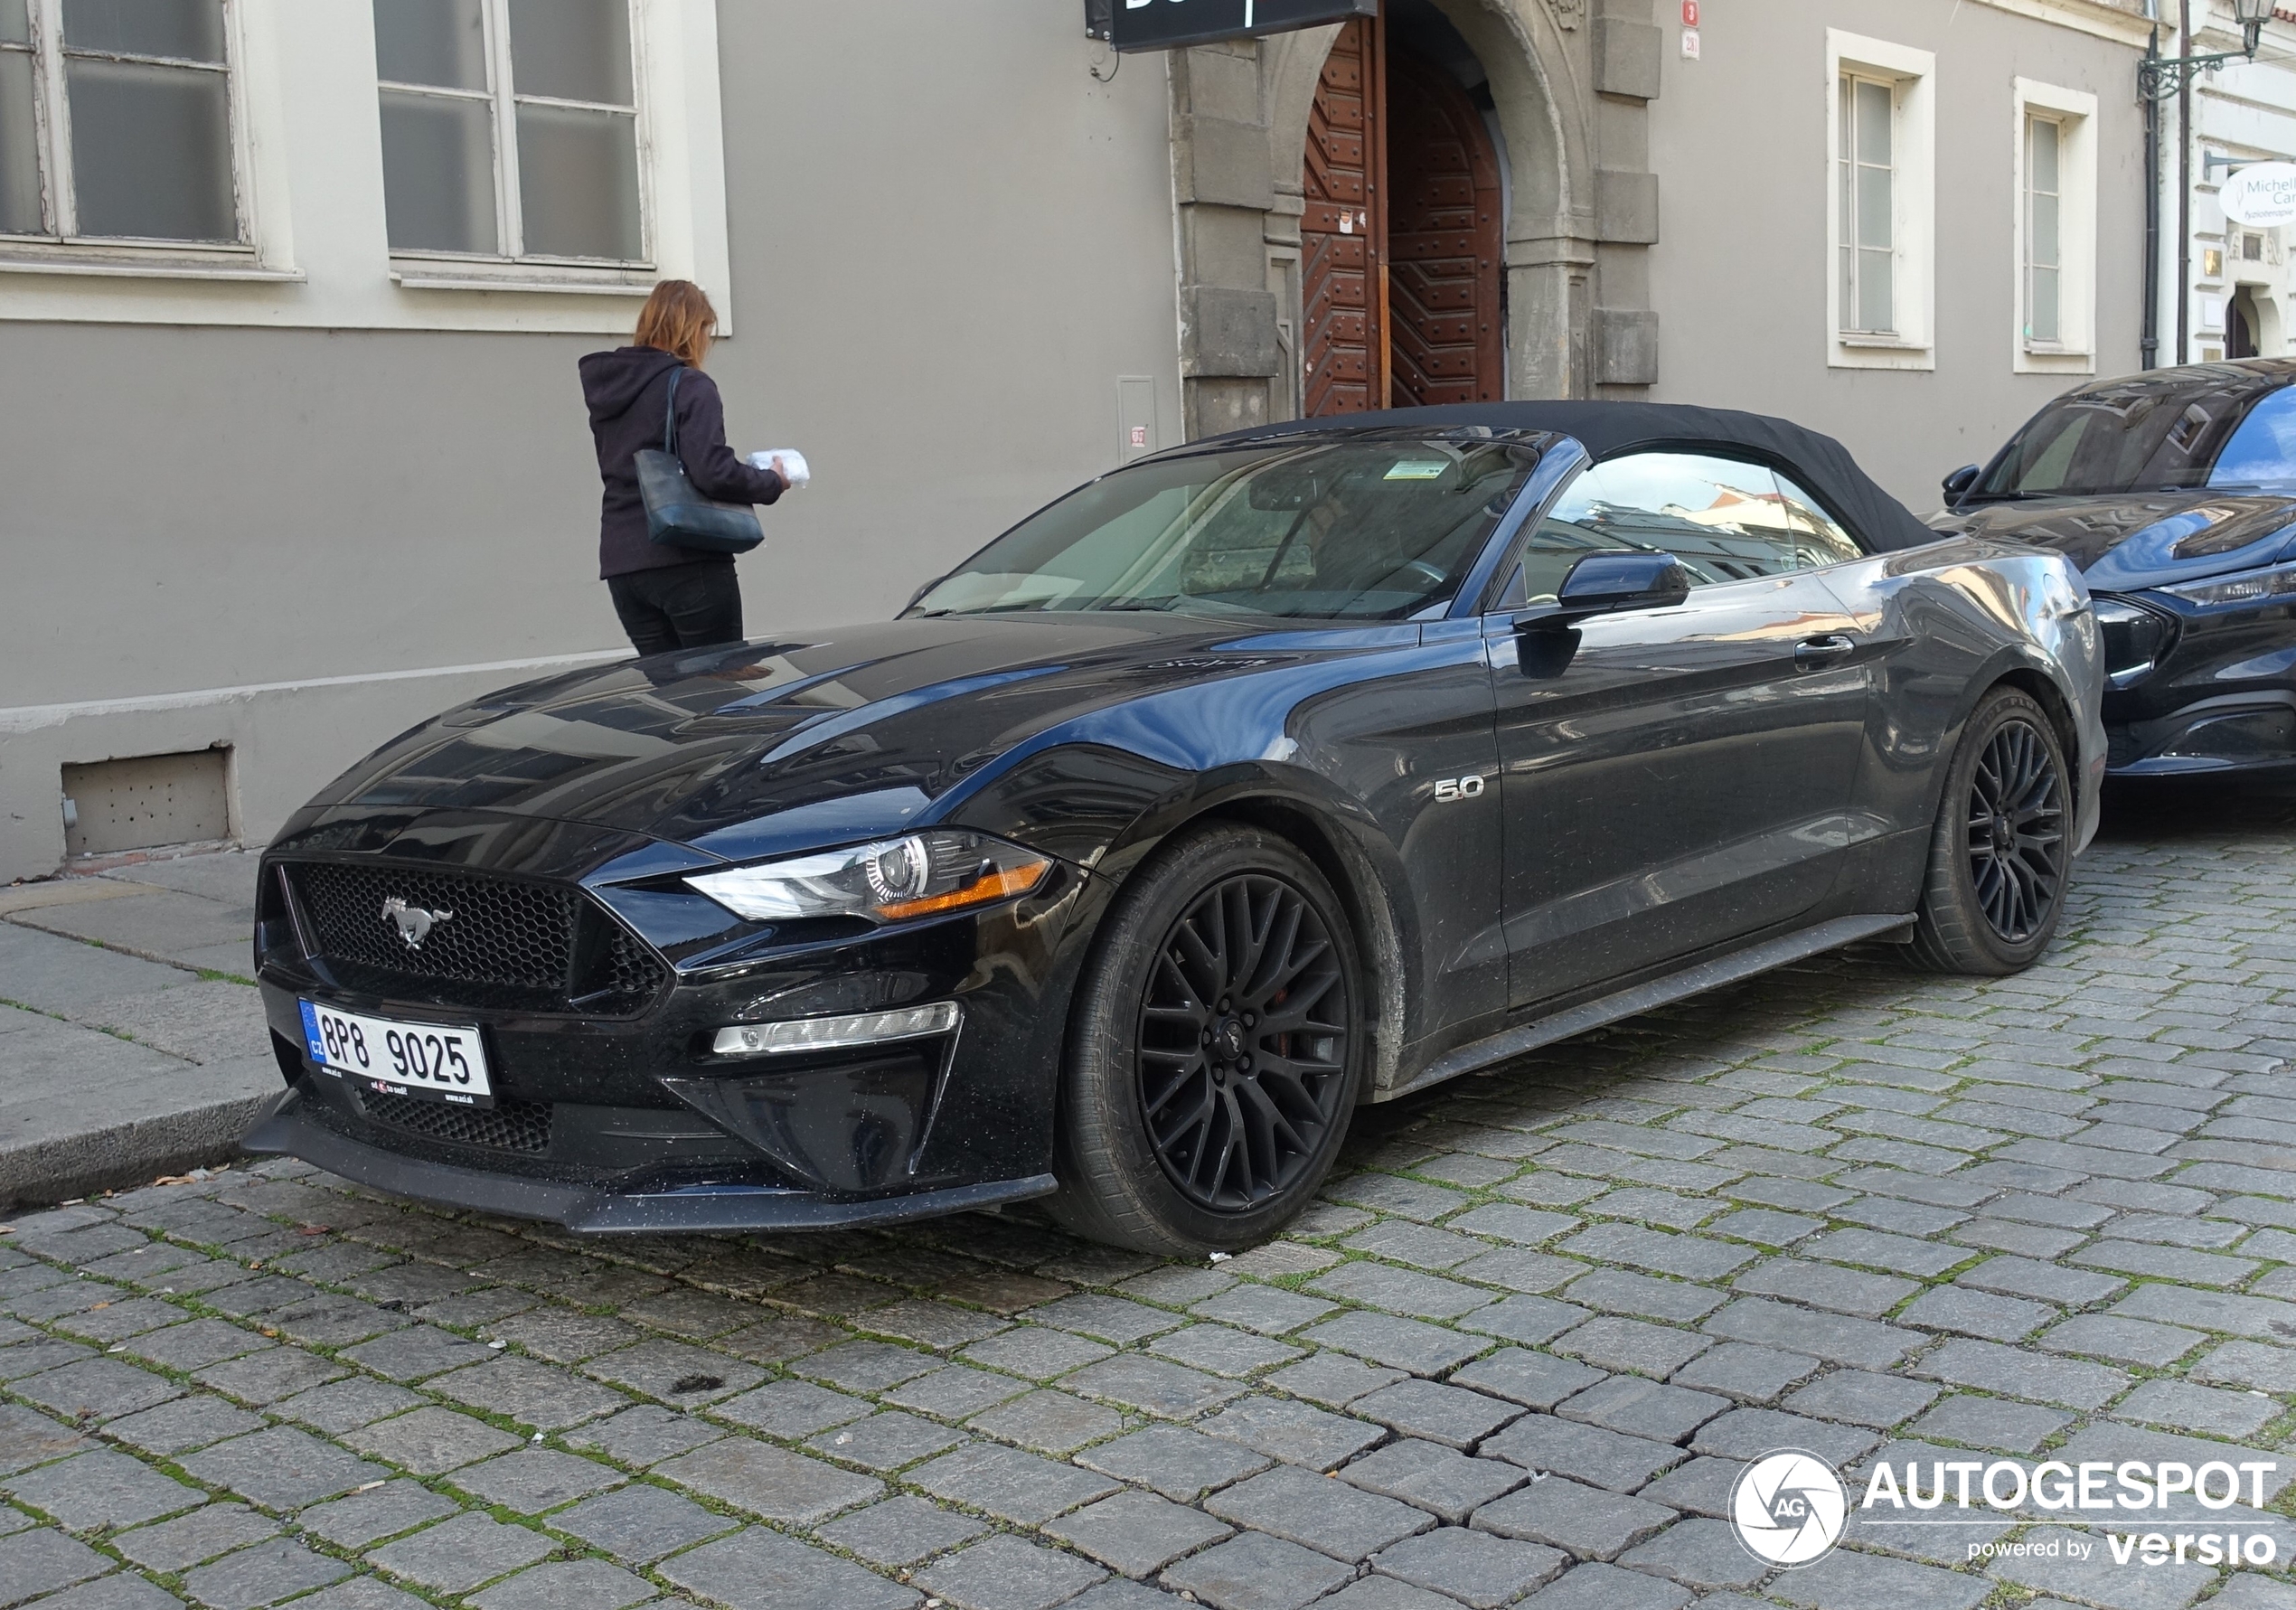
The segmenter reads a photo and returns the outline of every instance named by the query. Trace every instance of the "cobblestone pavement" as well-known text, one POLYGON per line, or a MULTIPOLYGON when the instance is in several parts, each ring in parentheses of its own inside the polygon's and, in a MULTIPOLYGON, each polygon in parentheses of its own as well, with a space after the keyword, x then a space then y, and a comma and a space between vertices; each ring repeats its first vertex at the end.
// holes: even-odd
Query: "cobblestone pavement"
POLYGON ((2280 1537, 2296 1368, 2296 959, 2294 814, 2276 800, 2183 795, 2126 802, 2082 869, 2075 917, 2043 967, 1989 984, 1910 974, 1877 952, 1774 975, 1360 1118, 1341 1174, 1287 1238, 1211 1266, 1164 1264, 1073 1241, 1020 1212, 875 1234, 575 1243, 545 1229, 407 1207, 289 1163, 240 1170, 18 1218, 0 1259, 0 1605, 141 1610, 186 1599, 226 1610, 297 1600, 315 1610, 467 1603, 486 1610, 696 1602, 748 1610, 1169 1606, 1177 1594, 1227 1610, 1433 1610, 1527 1601, 1539 1610, 1736 1610, 1755 1598, 1825 1610, 1949 1610, 2061 1602, 2164 1610, 2211 1595, 2224 1610, 2296 1605, 2283 1576, 2056 1556, 1971 1560, 1969 1544, 2064 1535, 2017 1519, 1892 1530, 1854 1520, 1842 1548, 1811 1568, 1765 1574, 1717 1517, 1746 1456, 1794 1445, 1838 1463, 1856 1496, 1874 1459, 2273 1459, 2262 1501, 2207 1519, 2280 1537))

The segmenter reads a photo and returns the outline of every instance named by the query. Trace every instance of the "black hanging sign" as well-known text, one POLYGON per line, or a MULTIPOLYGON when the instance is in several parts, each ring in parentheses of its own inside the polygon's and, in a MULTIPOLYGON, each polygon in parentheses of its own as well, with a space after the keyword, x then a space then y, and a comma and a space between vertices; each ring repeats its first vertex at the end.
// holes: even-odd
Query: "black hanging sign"
POLYGON ((1378 14, 1379 0, 1087 0, 1088 33, 1108 40, 1118 52, 1158 50, 1292 31, 1378 14))

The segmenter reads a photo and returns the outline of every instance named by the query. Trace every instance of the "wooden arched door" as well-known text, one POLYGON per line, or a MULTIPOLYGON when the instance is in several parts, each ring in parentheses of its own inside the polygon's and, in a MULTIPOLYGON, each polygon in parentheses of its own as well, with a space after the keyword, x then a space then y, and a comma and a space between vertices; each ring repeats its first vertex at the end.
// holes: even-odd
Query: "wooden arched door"
POLYGON ((1388 202, 1386 259, 1390 266, 1388 313, 1393 407, 1426 406, 1501 400, 1504 395, 1504 315, 1501 301, 1503 242, 1502 189, 1497 150, 1482 116, 1464 90, 1441 67, 1393 45, 1386 59, 1388 202))
POLYGON ((1379 409, 1501 399, 1504 394, 1503 228, 1501 184, 1496 147, 1475 104, 1447 72, 1388 40, 1383 18, 1362 18, 1344 24, 1325 62, 1311 115, 1304 162, 1302 269, 1303 415, 1313 418, 1379 409))
POLYGON ((1344 24, 1325 62, 1311 114, 1303 171, 1305 210, 1302 220, 1303 364, 1303 413, 1312 418, 1384 407, 1383 266, 1375 247, 1384 237, 1383 140, 1379 100, 1384 85, 1379 18, 1358 18, 1344 24))

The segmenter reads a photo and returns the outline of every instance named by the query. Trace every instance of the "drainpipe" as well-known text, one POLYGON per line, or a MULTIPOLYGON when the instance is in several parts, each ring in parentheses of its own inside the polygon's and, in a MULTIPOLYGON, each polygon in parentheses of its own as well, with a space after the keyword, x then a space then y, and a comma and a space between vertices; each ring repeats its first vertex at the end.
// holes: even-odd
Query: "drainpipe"
MULTIPOLYGON (((2144 240, 2143 293, 2141 350, 2142 369, 2149 370, 2159 367, 2159 288, 2160 213, 2160 104, 2149 95, 2145 99, 2145 148, 2144 167, 2146 195, 2144 240)), ((2159 27, 2156 22, 2148 44, 2147 59, 2158 59, 2159 27)))
MULTIPOLYGON (((2178 230, 2176 365, 2190 362, 2189 326, 2190 315, 2191 244, 2189 224, 2191 171, 2192 79, 2188 71, 2182 75, 2178 95, 2178 190, 2177 217, 2178 230)), ((2191 0, 2179 0, 2179 56, 2192 55, 2191 0)))

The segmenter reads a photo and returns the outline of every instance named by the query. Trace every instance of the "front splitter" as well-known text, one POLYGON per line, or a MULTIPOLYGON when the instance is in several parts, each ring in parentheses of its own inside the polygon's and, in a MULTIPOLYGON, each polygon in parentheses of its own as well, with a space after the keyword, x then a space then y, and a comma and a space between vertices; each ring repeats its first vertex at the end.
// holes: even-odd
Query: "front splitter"
POLYGON ((409 1157, 348 1138, 300 1116, 300 1097, 291 1095, 242 1138, 241 1147, 251 1153, 292 1155, 373 1189, 441 1205, 556 1223, 575 1233, 605 1235, 830 1229, 889 1225, 1003 1205, 1051 1194, 1059 1186, 1051 1173, 854 1201, 785 1189, 734 1185, 712 1185, 648 1193, 621 1193, 582 1185, 519 1178, 409 1157))

